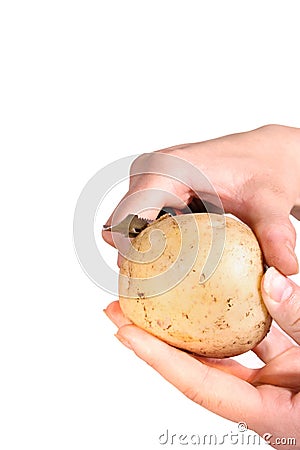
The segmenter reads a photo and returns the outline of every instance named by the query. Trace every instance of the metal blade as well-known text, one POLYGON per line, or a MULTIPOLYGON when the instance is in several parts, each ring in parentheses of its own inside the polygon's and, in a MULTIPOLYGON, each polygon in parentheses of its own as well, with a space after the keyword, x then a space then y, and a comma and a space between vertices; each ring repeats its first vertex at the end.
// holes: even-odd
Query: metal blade
POLYGON ((131 237, 129 238, 135 237, 153 221, 145 218, 141 218, 134 214, 128 214, 122 221, 117 224, 112 226, 110 225, 103 225, 103 231, 115 232, 123 234, 126 237, 131 237))

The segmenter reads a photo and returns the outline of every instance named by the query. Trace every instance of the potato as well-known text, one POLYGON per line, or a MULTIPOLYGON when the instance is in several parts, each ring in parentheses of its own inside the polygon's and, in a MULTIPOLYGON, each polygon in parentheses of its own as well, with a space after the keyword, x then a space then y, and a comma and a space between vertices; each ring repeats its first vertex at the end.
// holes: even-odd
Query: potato
POLYGON ((264 270, 262 253, 256 238, 249 227, 236 219, 226 216, 202 213, 174 216, 164 216, 150 225, 135 238, 120 268, 119 288, 121 308, 125 316, 138 326, 175 347, 203 356, 221 358, 233 356, 246 352, 258 344, 266 336, 271 324, 271 319, 262 300, 260 285, 264 270), (205 270, 212 273, 205 274, 205 270), (213 263, 210 268, 209 261, 213 263))

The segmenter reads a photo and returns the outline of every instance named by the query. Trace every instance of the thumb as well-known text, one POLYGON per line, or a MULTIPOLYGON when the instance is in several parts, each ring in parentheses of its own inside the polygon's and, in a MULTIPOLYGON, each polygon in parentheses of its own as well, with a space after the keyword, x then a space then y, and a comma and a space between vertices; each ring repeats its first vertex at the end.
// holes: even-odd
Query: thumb
MULTIPOLYGON (((133 192, 128 191, 124 197, 121 200, 105 224, 107 226, 112 225, 116 225, 122 221, 128 214, 135 214, 146 219, 154 220, 165 203, 165 200, 161 192, 157 195, 158 190, 152 189, 146 189, 144 190, 140 189, 140 190, 133 192)), ((102 233, 102 238, 109 244, 117 248, 118 248, 117 240, 120 243, 128 239, 121 237, 116 238, 115 234, 104 230, 102 233)))
POLYGON ((298 262, 294 251, 296 240, 296 232, 294 227, 289 218, 290 212, 294 203, 290 198, 291 196, 277 191, 276 186, 266 186, 266 180, 260 180, 261 187, 258 189, 257 185, 252 186, 252 189, 249 188, 248 196, 240 208, 237 215, 249 225, 255 233, 263 252, 267 265, 276 267, 281 272, 286 275, 291 275, 298 272, 298 262))
POLYGON ((297 273, 299 269, 297 258, 294 251, 296 240, 296 233, 294 227, 290 221, 288 212, 283 212, 263 209, 258 212, 257 208, 253 215, 253 220, 249 220, 250 224, 258 239, 262 249, 267 265, 276 267, 279 270, 286 275, 291 275, 297 273))
POLYGON ((262 293, 265 304, 270 314, 284 331, 300 345, 300 288, 291 280, 287 278, 279 272, 273 267, 268 269, 263 278, 262 285, 262 293))

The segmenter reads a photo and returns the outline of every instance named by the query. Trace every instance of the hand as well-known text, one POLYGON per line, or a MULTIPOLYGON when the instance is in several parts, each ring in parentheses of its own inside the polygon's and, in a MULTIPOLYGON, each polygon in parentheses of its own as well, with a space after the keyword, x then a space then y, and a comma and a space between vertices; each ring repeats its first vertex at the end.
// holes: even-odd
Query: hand
POLYGON ((276 444, 276 439, 292 437, 296 439, 295 450, 300 450, 300 287, 271 267, 264 276, 262 286, 263 298, 270 313, 281 327, 292 339, 273 326, 267 336, 253 351, 266 364, 260 369, 250 369, 231 359, 222 360, 193 356, 170 346, 135 326, 123 316, 118 302, 114 302, 107 307, 106 314, 119 328, 116 336, 121 342, 134 351, 136 355, 145 361, 191 400, 221 416, 236 422, 246 422, 248 427, 262 436, 266 433, 272 434, 271 444, 276 448, 283 447, 276 444))
MULTIPOLYGON (((177 209, 181 208, 181 201, 188 205, 192 200, 195 192, 200 193, 200 197, 208 199, 210 194, 202 182, 204 177, 196 177, 201 172, 208 178, 222 201, 225 211, 233 214, 249 225, 255 233, 261 245, 268 266, 274 266, 287 276, 298 272, 298 262, 294 252, 296 236, 294 228, 289 219, 290 210, 299 214, 300 194, 300 129, 274 125, 270 125, 248 132, 231 135, 200 143, 182 145, 142 155, 135 160, 131 168, 129 190, 116 209, 118 219, 122 219, 129 213, 138 213, 155 203, 158 209, 168 206, 177 209), (189 185, 160 174, 163 169, 166 174, 176 174, 183 179, 189 179, 189 185), (184 159, 197 168, 196 176, 192 175, 185 166, 184 159), (160 189, 161 195, 157 195, 152 189, 160 189)), ((142 213, 149 219, 156 218, 157 210, 152 209, 142 213)), ((103 231, 103 238, 114 246, 111 233, 103 231)))

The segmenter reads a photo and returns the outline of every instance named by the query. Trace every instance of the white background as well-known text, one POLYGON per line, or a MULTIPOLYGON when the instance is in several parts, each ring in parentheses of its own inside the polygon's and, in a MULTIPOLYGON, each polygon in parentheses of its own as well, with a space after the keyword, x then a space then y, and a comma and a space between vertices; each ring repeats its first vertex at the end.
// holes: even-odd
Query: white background
MULTIPOLYGON (((0 449, 5 450, 32 450, 159 449, 158 437, 168 428, 172 433, 224 433, 236 430, 234 424, 206 411, 185 398, 116 340, 113 335, 115 329, 101 311, 113 298, 91 283, 77 262, 72 241, 72 221, 76 201, 85 183, 102 167, 120 157, 182 143, 202 140, 271 123, 300 126, 299 10, 297 1, 174 1, 103 1, 79 0, 25 1, 3 0, 0 7, 0 60, 1 218, 0 250, 2 263, 0 335, 1 350, 0 449)), ((182 448, 179 444, 169 448, 182 448)))

